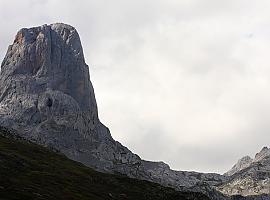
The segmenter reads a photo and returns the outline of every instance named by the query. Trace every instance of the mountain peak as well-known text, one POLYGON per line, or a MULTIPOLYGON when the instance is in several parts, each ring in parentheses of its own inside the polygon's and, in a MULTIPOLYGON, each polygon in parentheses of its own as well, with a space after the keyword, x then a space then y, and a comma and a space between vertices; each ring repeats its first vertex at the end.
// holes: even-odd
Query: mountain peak
POLYGON ((245 168, 250 165, 251 162, 252 164, 253 159, 249 156, 244 156, 243 158, 239 159, 237 163, 232 167, 233 168, 224 174, 224 175, 229 176, 230 176, 245 168))
MULTIPOLYGON (((86 110, 96 110, 96 104, 91 83, 90 84, 89 69, 84 60, 83 51, 79 35, 75 28, 69 25, 61 23, 56 23, 49 25, 43 25, 38 27, 28 28, 24 28, 19 31, 16 36, 13 44, 9 48, 1 66, 1 73, 2 77, 10 77, 10 79, 20 76, 23 77, 24 81, 32 81, 32 86, 27 89, 24 93, 39 93, 48 90, 60 91, 73 97, 78 103, 80 108, 86 110)), ((16 92, 22 92, 22 90, 18 91, 17 87, 16 92)), ((4 93, 1 98, 5 97, 4 93)), ((25 85, 29 85, 29 83, 25 83, 25 85)), ((7 85, 7 83, 2 84, 7 85)))
MULTIPOLYGON (((82 51, 82 49, 80 39, 77 30, 72 26, 67 24, 61 23, 54 23, 49 25, 45 24, 41 26, 28 28, 23 28, 19 30, 15 38, 14 43, 23 44, 30 44, 36 41, 37 40, 43 40, 50 37, 50 31, 53 31, 53 34, 58 35, 57 39, 61 39, 67 44, 69 44, 78 51, 82 51)), ((61 40, 57 40, 58 43, 61 40)))
POLYGON ((122 167, 122 165, 133 165, 139 162, 140 158, 112 138, 109 129, 100 122, 95 97, 94 90, 90 79, 89 68, 84 59, 82 46, 79 35, 75 28, 69 25, 61 23, 50 24, 31 28, 23 28, 18 32, 12 45, 10 45, 1 66, 0 83, 0 125, 18 131, 21 137, 39 144, 56 149, 63 153, 68 157, 84 164, 95 168, 101 171, 118 171, 124 174, 130 173, 128 167, 122 167))
POLYGON ((270 149, 269 148, 265 146, 266 147, 263 147, 261 151, 255 155, 254 162, 260 161, 261 160, 268 156, 270 156, 270 149))
POLYGON ((270 148, 269 148, 266 146, 262 148, 260 152, 255 155, 254 159, 253 159, 249 156, 245 156, 242 158, 238 160, 238 162, 227 172, 223 175, 230 176, 248 167, 253 163, 259 162, 260 161, 269 156, 270 156, 270 148))
POLYGON ((16 36, 13 44, 9 47, 1 66, 0 83, 0 126, 11 128, 18 132, 19 136, 36 143, 58 150, 69 158, 104 172, 119 173, 135 178, 152 181, 181 190, 185 187, 189 188, 203 183, 207 183, 206 187, 191 190, 202 190, 208 195, 215 195, 216 199, 222 199, 220 194, 211 187, 228 178, 217 174, 203 174, 192 172, 184 172, 171 170, 168 165, 162 162, 143 161, 139 156, 133 153, 127 148, 112 138, 109 129, 100 122, 93 88, 90 80, 89 69, 85 61, 79 35, 74 27, 61 23, 21 29, 16 36))

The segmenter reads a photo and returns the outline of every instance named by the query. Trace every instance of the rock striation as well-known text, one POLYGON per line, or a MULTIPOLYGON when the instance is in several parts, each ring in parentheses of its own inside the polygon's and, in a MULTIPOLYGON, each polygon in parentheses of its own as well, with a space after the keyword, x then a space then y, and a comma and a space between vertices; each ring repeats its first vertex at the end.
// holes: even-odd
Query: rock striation
MULTIPOLYGON (((108 128, 101 123, 98 117, 98 110, 93 87, 90 79, 89 68, 85 61, 83 51, 78 32, 71 26, 60 23, 22 29, 18 32, 12 45, 10 45, 1 66, 0 83, 0 126, 15 130, 20 137, 61 152, 69 158, 82 163, 103 172, 124 174, 130 177, 154 182, 183 191, 194 191, 203 192, 213 199, 221 200, 230 198, 220 193, 229 194, 219 187, 216 191, 217 187, 232 180, 231 176, 227 176, 211 173, 203 173, 179 171, 172 170, 166 163, 146 161, 142 159, 120 143, 113 139, 108 128)), ((241 159, 238 164, 228 175, 233 175, 250 164, 250 158, 241 159)), ((259 160, 266 152, 257 156, 259 160)))

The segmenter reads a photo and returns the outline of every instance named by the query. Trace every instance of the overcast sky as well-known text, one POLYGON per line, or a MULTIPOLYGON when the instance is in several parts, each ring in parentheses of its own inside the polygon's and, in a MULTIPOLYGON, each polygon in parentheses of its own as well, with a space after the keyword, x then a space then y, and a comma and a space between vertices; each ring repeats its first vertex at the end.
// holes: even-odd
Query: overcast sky
POLYGON ((243 155, 253 155, 264 146, 269 145, 270 135, 270 0, 264 0, 100 0, 0 0, 0 57, 2 61, 9 44, 13 41, 16 33, 20 28, 60 22, 68 23, 75 27, 80 34, 87 63, 90 67, 90 74, 95 90, 101 121, 110 128, 112 136, 144 159, 167 162, 174 169, 224 173, 243 155))

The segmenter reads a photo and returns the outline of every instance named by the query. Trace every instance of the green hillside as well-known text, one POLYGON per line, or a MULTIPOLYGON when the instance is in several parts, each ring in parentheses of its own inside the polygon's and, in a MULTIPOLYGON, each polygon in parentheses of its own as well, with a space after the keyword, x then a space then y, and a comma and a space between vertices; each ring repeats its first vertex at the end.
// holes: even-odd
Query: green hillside
POLYGON ((53 200, 51 199, 60 200, 85 200, 109 200, 113 199, 118 200, 147 200, 156 199, 154 200, 198 199, 203 200, 208 198, 201 194, 197 193, 187 193, 177 192, 173 189, 164 187, 147 181, 142 181, 128 178, 123 176, 106 174, 98 172, 79 163, 69 159, 64 156, 32 143, 26 141, 13 139, 4 137, 5 131, 2 130, 0 136, 0 199, 3 200, 29 200, 33 199, 38 200, 53 200))

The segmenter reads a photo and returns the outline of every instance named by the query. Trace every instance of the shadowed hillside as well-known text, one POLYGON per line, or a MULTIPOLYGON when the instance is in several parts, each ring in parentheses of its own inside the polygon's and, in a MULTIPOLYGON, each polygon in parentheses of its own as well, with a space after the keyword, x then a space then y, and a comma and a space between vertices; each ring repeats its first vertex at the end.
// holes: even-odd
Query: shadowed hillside
POLYGON ((174 200, 179 199, 183 200, 190 199, 203 200, 209 199, 200 193, 187 193, 177 192, 170 188, 163 187, 157 184, 128 178, 123 176, 106 174, 95 171, 77 162, 71 160, 62 155, 32 143, 19 139, 6 138, 6 131, 1 130, 0 137, 0 200, 4 199, 8 200, 15 199, 58 199, 81 199, 79 200, 88 199, 95 200, 112 199, 149 200, 154 199, 159 200, 174 200))

